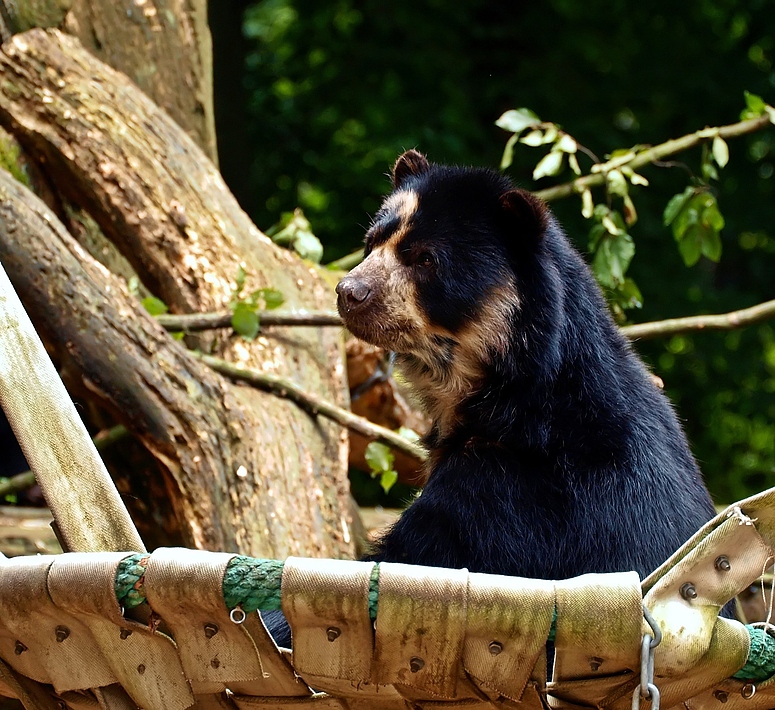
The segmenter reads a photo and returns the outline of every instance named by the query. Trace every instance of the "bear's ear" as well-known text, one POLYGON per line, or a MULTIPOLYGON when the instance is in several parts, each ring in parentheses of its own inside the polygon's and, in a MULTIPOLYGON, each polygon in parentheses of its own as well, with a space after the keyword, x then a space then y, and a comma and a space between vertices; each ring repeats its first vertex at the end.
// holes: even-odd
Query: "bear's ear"
POLYGON ((397 160, 392 171, 392 178, 394 187, 398 188, 408 177, 421 175, 430 169, 430 165, 426 157, 418 151, 411 149, 402 154, 397 160))
POLYGON ((535 243, 539 241, 546 231, 549 220, 549 211, 545 202, 528 191, 517 189, 513 189, 504 193, 500 198, 502 214, 506 225, 510 232, 519 235, 520 241, 524 240, 528 243, 535 243))

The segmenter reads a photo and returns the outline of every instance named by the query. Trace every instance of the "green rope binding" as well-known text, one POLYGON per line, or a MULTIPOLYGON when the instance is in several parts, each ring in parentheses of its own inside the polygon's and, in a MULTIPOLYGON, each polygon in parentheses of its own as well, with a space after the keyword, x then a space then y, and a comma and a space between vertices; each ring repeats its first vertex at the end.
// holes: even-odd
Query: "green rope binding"
POLYGON ((230 610, 239 607, 247 613, 259 610, 268 611, 281 610, 281 580, 284 563, 279 561, 252 558, 243 556, 236 556, 230 561, 225 572, 223 580, 223 594, 226 605, 230 610))
POLYGON ((758 626, 746 625, 746 629, 750 636, 750 645, 748 657, 745 665, 732 676, 737 679, 762 681, 775 675, 775 638, 758 626))
MULTIPOLYGON (((222 588, 226 607, 230 610, 239 607, 245 612, 281 610, 281 579, 285 562, 236 556, 230 560, 224 575, 222 588)), ((746 625, 751 640, 748 658, 745 665, 733 675, 736 680, 761 681, 775 675, 775 638, 758 627, 746 625)), ((120 605, 125 608, 133 608, 145 602, 144 576, 149 554, 137 553, 126 558, 119 563, 115 583, 116 596, 120 605)), ((369 614, 372 621, 376 619, 378 607, 379 564, 375 564, 371 574, 368 594, 369 614)), ((548 640, 554 640, 557 616, 555 611, 548 640)))
POLYGON ((148 553, 137 553, 123 559, 118 565, 114 586, 119 605, 124 608, 133 608, 145 603, 144 576, 147 563, 150 557, 148 553))

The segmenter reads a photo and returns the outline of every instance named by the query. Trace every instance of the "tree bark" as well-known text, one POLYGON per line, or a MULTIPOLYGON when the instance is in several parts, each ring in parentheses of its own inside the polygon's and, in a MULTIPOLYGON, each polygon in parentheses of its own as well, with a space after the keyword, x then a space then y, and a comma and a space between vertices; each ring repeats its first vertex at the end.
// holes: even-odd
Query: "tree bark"
POLYGON ((4 35, 36 28, 59 27, 76 36, 93 55, 129 77, 176 121, 199 145, 213 162, 217 162, 212 83, 212 49, 207 17, 207 0, 0 0, 0 19, 4 35))
MULTIPOLYGON (((49 211, 25 197, 26 213, 3 216, 3 262, 43 336, 70 353, 85 382, 154 455, 166 471, 170 496, 190 545, 280 558, 290 554, 341 556, 353 553, 346 472, 347 436, 339 426, 311 418, 293 404, 254 389, 229 384, 190 357, 142 309, 123 284, 82 251, 49 211), (36 218, 40 240, 24 233, 36 218)), ((176 313, 227 309, 241 267, 246 273, 245 292, 270 287, 281 291, 289 308, 331 309, 333 295, 314 269, 275 245, 255 228, 228 191, 219 174, 188 136, 122 75, 94 59, 76 40, 55 30, 34 30, 11 38, 0 51, 0 121, 41 165, 68 201, 88 212, 127 258, 144 284, 176 313)), ((253 344, 224 331, 196 340, 201 347, 223 359, 291 379, 322 398, 347 406, 341 334, 337 329, 309 328, 282 331, 267 327, 253 344)))

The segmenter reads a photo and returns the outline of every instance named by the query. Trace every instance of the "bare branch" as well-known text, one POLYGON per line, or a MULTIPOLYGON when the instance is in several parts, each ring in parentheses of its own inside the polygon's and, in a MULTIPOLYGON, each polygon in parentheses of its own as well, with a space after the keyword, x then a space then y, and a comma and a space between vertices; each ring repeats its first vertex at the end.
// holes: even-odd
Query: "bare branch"
POLYGON ((756 323, 775 318, 775 300, 771 300, 746 309, 731 312, 724 314, 693 316, 625 326, 621 328, 624 335, 632 340, 638 340, 652 339, 687 332, 707 330, 730 330, 747 326, 756 323))
MULTIPOLYGON (((211 313, 173 314, 163 314, 155 317, 162 327, 169 331, 197 332, 213 329, 231 327, 232 311, 222 311, 211 313)), ((260 325, 285 326, 342 326, 342 320, 336 312, 305 311, 299 310, 292 312, 263 311, 257 313, 260 325)))
POLYGON ((607 173, 613 169, 628 166, 634 170, 670 155, 678 153, 718 136, 726 139, 740 136, 760 130, 771 124, 770 116, 765 115, 725 126, 706 128, 676 139, 672 139, 660 144, 644 150, 613 158, 606 162, 595 166, 595 172, 556 186, 537 191, 536 195, 546 201, 561 199, 605 183, 607 173))
POLYGON ((238 367, 230 362, 190 350, 191 355, 197 358, 217 372, 233 379, 245 382, 261 389, 291 400, 312 415, 321 415, 365 436, 385 443, 421 461, 427 460, 427 453, 423 448, 391 430, 373 423, 368 420, 349 411, 325 401, 317 396, 306 391, 294 383, 283 378, 254 370, 238 367))

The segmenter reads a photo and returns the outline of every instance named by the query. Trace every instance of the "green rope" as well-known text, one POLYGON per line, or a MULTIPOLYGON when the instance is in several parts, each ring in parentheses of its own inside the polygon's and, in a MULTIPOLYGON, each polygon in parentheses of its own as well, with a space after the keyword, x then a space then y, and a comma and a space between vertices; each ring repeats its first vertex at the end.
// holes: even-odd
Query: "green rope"
POLYGON ((244 612, 249 613, 257 610, 268 611, 281 610, 280 594, 281 590, 281 580, 284 563, 279 561, 238 556, 229 561, 223 580, 223 594, 226 605, 230 610, 240 606, 244 612))
POLYGON ((733 677, 742 680, 754 680, 761 681, 775 675, 775 639, 762 628, 746 625, 746 629, 749 633, 751 642, 747 662, 733 677))
MULTIPOLYGON (((284 562, 240 556, 236 556, 230 560, 224 575, 222 588, 226 607, 230 610, 239 607, 245 612, 281 610, 281 581, 284 562)), ((746 625, 751 641, 747 662, 733 677, 740 680, 761 681, 775 675, 775 638, 761 628, 746 625)), ((144 578, 145 570, 149 557, 148 553, 137 553, 126 558, 119 563, 115 583, 116 596, 120 605, 125 608, 133 608, 145 602, 144 578)), ((379 563, 371 571, 368 596, 369 614, 372 621, 377 618, 378 599, 379 563)), ((557 616, 555 609, 548 640, 553 641, 555 637, 557 616)))
POLYGON ((149 559, 148 553, 136 553, 124 559, 119 563, 114 584, 116 596, 120 606, 124 608, 133 608, 145 603, 144 577, 146 566, 149 559))

